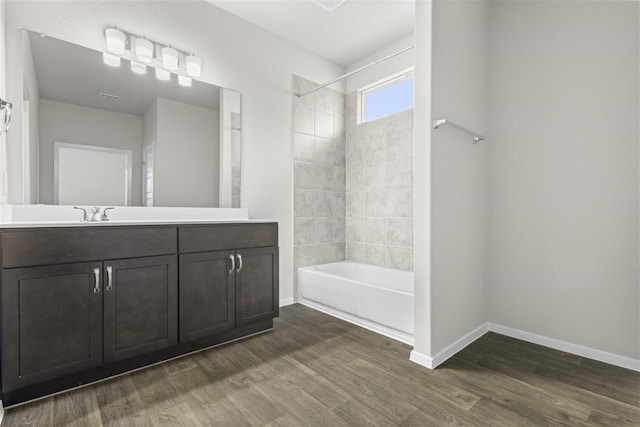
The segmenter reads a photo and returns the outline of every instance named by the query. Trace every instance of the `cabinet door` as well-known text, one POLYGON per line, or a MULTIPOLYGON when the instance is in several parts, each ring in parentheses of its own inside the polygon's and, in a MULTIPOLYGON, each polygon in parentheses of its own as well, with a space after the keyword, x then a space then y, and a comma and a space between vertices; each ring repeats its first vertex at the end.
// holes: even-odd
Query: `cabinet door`
POLYGON ((101 272, 102 263, 96 262, 2 270, 2 380, 4 392, 101 365, 102 361, 102 300, 103 290, 101 272))
POLYGON ((278 265, 278 247, 273 247, 237 250, 236 273, 236 326, 241 326, 263 320, 267 320, 277 316, 279 310, 278 265))
POLYGON ((180 256, 180 299, 180 342, 187 342, 235 328, 235 253, 231 251, 218 251, 213 252, 183 255, 180 256))
POLYGON ((112 362, 128 358, 136 355, 166 348, 177 344, 177 255, 109 261, 104 262, 105 279, 104 298, 104 362, 112 362))

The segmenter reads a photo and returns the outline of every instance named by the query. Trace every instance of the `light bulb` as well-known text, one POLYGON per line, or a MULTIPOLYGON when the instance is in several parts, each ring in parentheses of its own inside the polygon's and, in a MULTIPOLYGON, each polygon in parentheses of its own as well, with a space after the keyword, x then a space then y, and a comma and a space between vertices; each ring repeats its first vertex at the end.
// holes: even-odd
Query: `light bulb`
POLYGON ((146 65, 140 63, 135 61, 131 61, 131 69, 134 73, 139 74, 145 74, 146 72, 146 65))
POLYGON ((181 86, 189 87, 192 86, 192 79, 189 77, 184 76, 182 75, 178 75, 178 81, 181 86))
POLYGON ((155 71, 156 78, 159 80, 166 81, 170 80, 170 72, 159 68, 156 68, 155 71))
POLYGON ((107 65, 113 67, 119 67, 121 64, 121 58, 118 56, 106 52, 104 53, 103 54, 103 62, 107 65))
POLYGON ((200 77, 201 71, 201 59, 193 54, 186 57, 186 64, 187 74, 192 77, 200 77))
POLYGON ((179 57, 178 51, 170 47, 162 47, 162 60, 164 68, 168 70, 173 71, 177 70, 179 57))
POLYGON ((116 28, 108 28, 105 32, 106 45, 108 51, 114 54, 120 55, 124 54, 125 50, 126 42, 126 35, 121 31, 116 28))
POLYGON ((153 57, 154 47, 152 42, 143 38, 139 38, 135 40, 136 55, 139 61, 147 64, 152 62, 153 57))

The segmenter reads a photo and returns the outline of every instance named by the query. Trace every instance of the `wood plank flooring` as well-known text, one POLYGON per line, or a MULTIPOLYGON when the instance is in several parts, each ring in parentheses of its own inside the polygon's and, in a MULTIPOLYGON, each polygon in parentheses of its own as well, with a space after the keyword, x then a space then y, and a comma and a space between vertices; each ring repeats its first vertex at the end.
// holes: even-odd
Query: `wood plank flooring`
POLYGON ((432 372, 408 361, 411 347, 299 305, 282 308, 272 332, 182 358, 104 382, 7 410, 3 426, 238 426, 504 426, 640 426, 640 374, 573 355, 489 333, 432 372))

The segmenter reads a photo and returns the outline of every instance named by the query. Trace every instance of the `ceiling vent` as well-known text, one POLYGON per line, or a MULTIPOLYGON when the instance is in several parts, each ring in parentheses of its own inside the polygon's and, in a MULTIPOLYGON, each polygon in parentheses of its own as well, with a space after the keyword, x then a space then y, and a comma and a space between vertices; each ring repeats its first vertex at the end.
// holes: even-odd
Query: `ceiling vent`
POLYGON ((334 11, 346 1, 347 0, 311 0, 323 8, 329 11, 334 11))
POLYGON ((100 92, 99 95, 101 98, 114 101, 118 101, 120 98, 121 97, 116 95, 100 92))

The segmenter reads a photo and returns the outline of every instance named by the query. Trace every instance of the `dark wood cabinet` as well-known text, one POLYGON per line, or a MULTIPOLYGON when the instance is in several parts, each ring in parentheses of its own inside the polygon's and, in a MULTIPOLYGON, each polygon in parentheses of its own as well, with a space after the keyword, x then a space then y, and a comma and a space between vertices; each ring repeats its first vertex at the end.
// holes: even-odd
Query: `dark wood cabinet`
POLYGON ((199 339, 235 328, 235 251, 216 251, 210 252, 180 255, 180 342, 187 342, 199 339))
POLYGON ((104 363, 121 360, 145 353, 170 347, 178 343, 178 299, 177 256, 166 256, 104 261, 105 282, 104 301, 104 363))
POLYGON ((102 263, 94 262, 42 267, 2 270, 2 383, 3 391, 15 389, 100 365, 102 364, 102 279, 101 275, 102 263))
POLYGON ((0 378, 3 404, 11 405, 112 376, 204 348, 270 329, 279 310, 277 223, 225 224, 210 224, 139 227, 124 226, 0 229, 1 282, 0 287, 0 378))
POLYGON ((236 325, 240 326, 278 316, 279 308, 278 269, 278 247, 268 247, 266 248, 245 249, 237 251, 236 296, 236 325))

